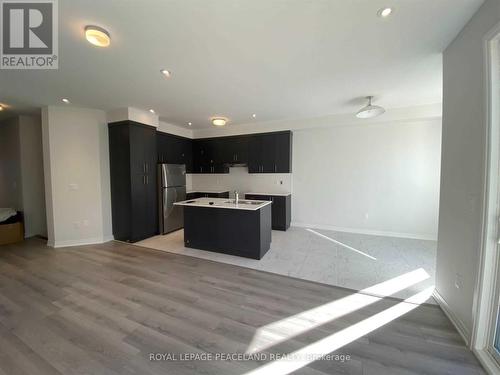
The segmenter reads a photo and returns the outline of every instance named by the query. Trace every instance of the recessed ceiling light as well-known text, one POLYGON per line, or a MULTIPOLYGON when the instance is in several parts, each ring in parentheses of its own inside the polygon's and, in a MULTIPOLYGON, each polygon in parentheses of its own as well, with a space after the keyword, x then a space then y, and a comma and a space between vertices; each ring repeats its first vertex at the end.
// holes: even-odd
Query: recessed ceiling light
POLYGON ((393 9, 389 7, 384 7, 386 8, 382 8, 377 12, 378 16, 384 18, 388 17, 393 13, 393 9))
POLYGON ((170 78, 172 74, 171 71, 170 71, 166 69, 162 69, 160 72, 167 78, 170 78))
POLYGON ((153 114, 155 114, 155 113, 154 109, 149 109, 149 112, 153 114))
POLYGON ((257 115, 254 113, 253 115, 252 113, 252 118, 256 118, 257 115))
POLYGON ((216 118, 212 119, 212 124, 215 126, 225 126, 227 122, 228 121, 224 118, 216 118))
POLYGON ((108 32, 104 29, 100 27, 96 26, 85 26, 85 35, 88 42, 96 46, 101 47, 108 47, 110 44, 110 36, 108 32))
POLYGON ((192 122, 188 122, 188 125, 191 126, 192 126, 192 122))
POLYGON ((65 98, 63 98, 62 101, 63 102, 67 104, 71 103, 70 102, 69 99, 65 98))

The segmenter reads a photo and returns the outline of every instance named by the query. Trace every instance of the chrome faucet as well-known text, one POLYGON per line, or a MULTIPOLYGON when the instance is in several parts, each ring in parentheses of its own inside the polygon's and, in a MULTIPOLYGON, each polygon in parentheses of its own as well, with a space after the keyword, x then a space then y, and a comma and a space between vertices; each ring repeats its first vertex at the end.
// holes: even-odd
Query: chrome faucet
POLYGON ((238 204, 239 202, 239 195, 238 191, 236 191, 234 192, 235 196, 235 204, 238 204))

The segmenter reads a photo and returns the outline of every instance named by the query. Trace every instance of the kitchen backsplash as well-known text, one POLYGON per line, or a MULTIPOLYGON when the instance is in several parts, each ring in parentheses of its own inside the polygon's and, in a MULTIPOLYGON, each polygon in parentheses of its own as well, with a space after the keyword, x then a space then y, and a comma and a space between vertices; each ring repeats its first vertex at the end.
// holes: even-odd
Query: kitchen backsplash
POLYGON ((292 174, 249 174, 247 167, 232 167, 229 174, 188 174, 186 179, 187 191, 222 190, 228 190, 232 193, 236 190, 241 193, 253 192, 272 193, 283 193, 292 192, 292 174))

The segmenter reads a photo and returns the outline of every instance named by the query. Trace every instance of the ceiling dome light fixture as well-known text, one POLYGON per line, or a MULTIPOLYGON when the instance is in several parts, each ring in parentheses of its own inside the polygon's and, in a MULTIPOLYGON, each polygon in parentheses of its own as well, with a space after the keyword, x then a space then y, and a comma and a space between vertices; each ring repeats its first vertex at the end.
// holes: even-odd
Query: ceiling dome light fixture
POLYGON ((188 122, 188 126, 192 126, 192 122, 188 122))
POLYGON ((153 109, 149 109, 149 112, 153 114, 155 114, 155 110, 153 109))
POLYGON ((63 102, 67 104, 71 103, 70 102, 69 99, 65 98, 63 98, 62 101, 63 102))
POLYGON ((387 18, 388 17, 393 13, 393 9, 389 7, 384 7, 386 8, 381 8, 377 13, 379 17, 383 18, 387 18))
POLYGON ((356 117, 363 119, 373 118, 383 114, 384 112, 385 114, 385 109, 382 107, 374 105, 372 105, 372 102, 373 96, 367 96, 366 98, 368 101, 368 105, 364 107, 357 112, 356 117))
POLYGON ((162 69, 161 71, 160 69, 161 74, 165 76, 166 78, 170 78, 172 74, 171 71, 170 71, 166 69, 162 69))
POLYGON ((213 118, 212 120, 212 124, 215 126, 225 126, 227 122, 227 119, 223 118, 213 118))
POLYGON ((85 35, 88 42, 96 46, 101 47, 108 47, 111 41, 109 33, 104 29, 100 27, 96 26, 90 26, 90 25, 85 27, 85 35))

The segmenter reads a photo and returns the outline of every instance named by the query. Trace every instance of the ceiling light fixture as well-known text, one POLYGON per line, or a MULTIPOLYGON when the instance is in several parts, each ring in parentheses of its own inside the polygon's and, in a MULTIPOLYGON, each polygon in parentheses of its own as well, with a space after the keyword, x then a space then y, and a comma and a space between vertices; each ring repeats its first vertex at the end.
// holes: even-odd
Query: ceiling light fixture
POLYGON ((188 125, 191 126, 192 126, 192 122, 188 122, 188 125))
POLYGON ((155 114, 155 113, 154 109, 149 109, 149 112, 153 114, 155 114))
POLYGON ((385 109, 382 107, 374 105, 372 105, 372 102, 373 96, 369 96, 365 98, 368 100, 368 104, 357 112, 356 117, 363 119, 371 118, 376 117, 385 113, 385 109))
POLYGON ((257 115, 254 113, 253 115, 252 113, 252 118, 254 118, 255 119, 257 115))
POLYGON ((163 74, 166 78, 170 78, 172 74, 169 70, 165 69, 161 69, 163 70, 160 70, 161 74, 163 74))
POLYGON ((96 46, 101 47, 108 47, 111 41, 109 33, 104 29, 100 27, 96 26, 85 26, 85 35, 88 42, 96 46))
POLYGON ((212 119, 212 124, 215 126, 225 126, 227 122, 227 119, 223 118, 216 118, 212 119))
POLYGON ((0 105, 0 111, 3 111, 4 109, 3 105, 0 105))
POLYGON ((381 8, 377 13, 379 17, 383 18, 387 18, 388 17, 393 13, 393 9, 389 7, 384 7, 386 8, 381 8))
POLYGON ((62 101, 63 102, 67 104, 71 103, 70 102, 69 99, 65 98, 63 98, 62 101))

